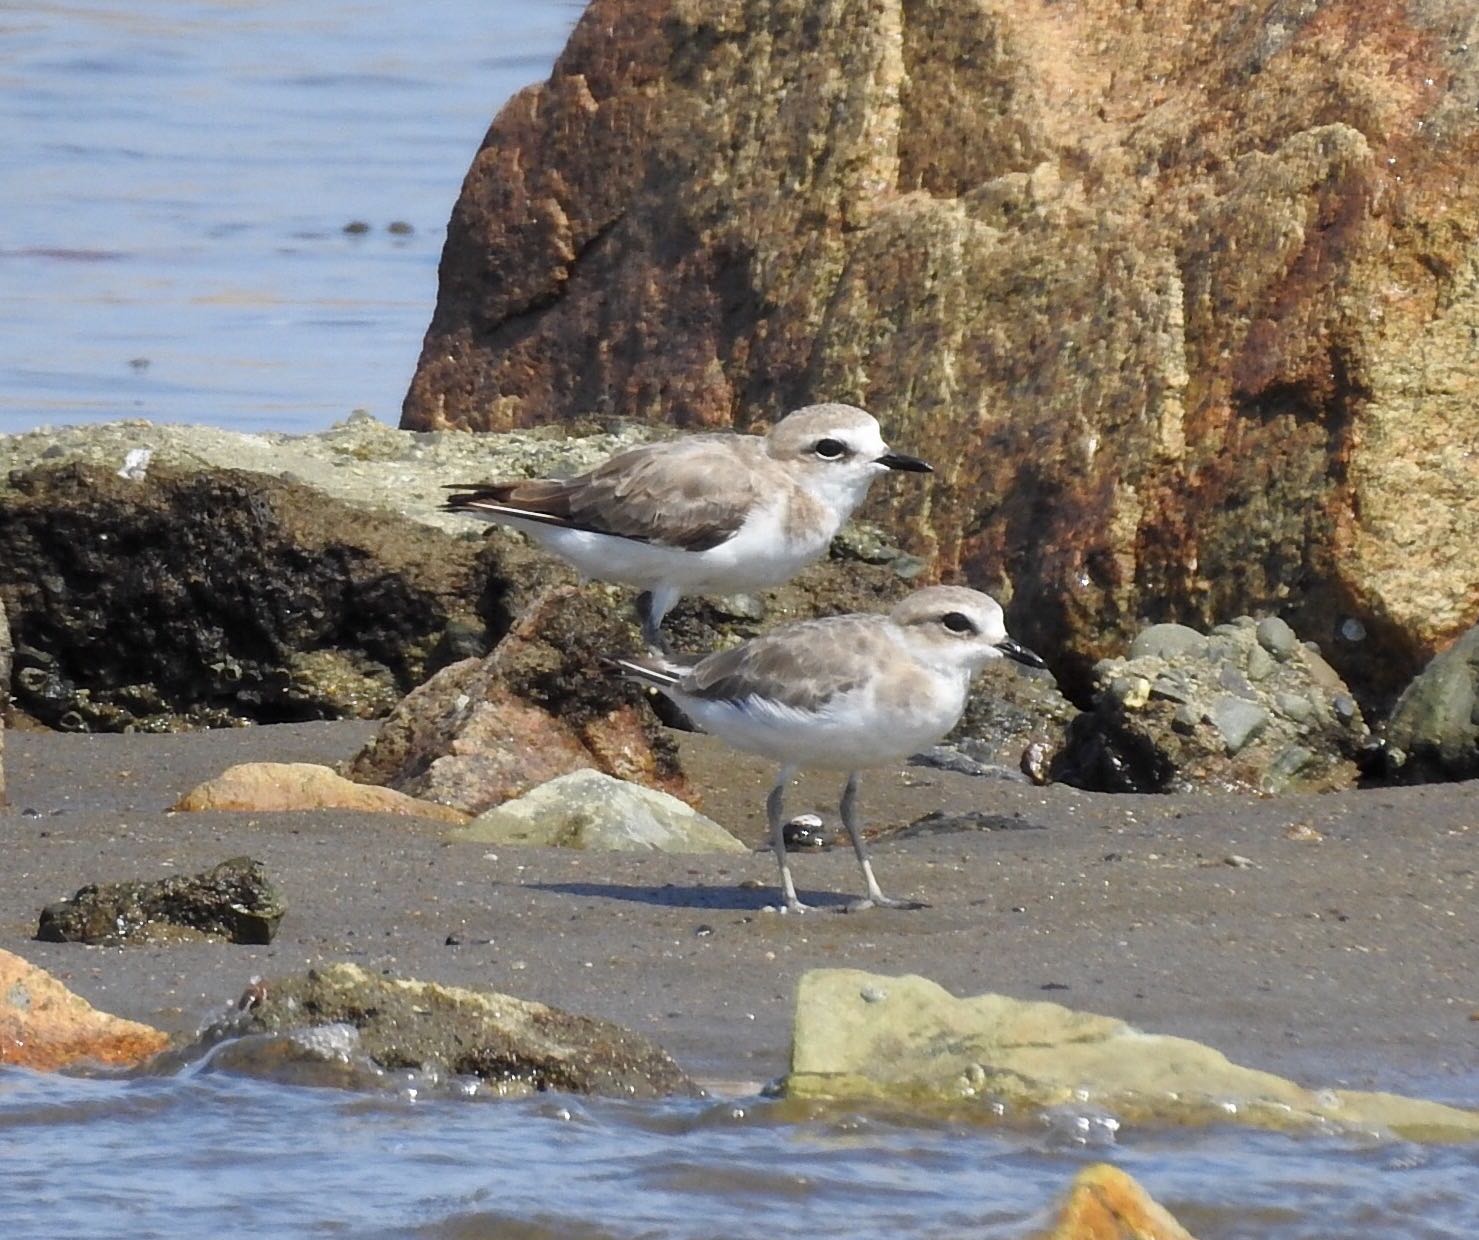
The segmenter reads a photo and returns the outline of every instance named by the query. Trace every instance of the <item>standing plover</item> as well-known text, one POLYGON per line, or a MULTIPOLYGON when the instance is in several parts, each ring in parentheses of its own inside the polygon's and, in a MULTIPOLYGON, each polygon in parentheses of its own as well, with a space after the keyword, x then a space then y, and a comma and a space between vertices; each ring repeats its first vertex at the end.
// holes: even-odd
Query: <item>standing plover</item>
POLYGON ((801 767, 848 771, 839 809, 861 867, 867 895, 849 907, 920 907, 912 902, 888 899, 879 888, 866 852, 857 812, 859 769, 895 762, 940 740, 961 718, 973 672, 1003 656, 1039 668, 1043 660, 1007 636, 1001 608, 990 596, 967 588, 939 586, 915 591, 886 615, 853 614, 793 623, 706 657, 686 670, 658 660, 613 660, 623 674, 656 688, 673 700, 698 726, 738 748, 770 758, 782 764, 766 807, 787 910, 806 911, 796 894, 784 843, 783 791, 801 767))
POLYGON ((589 471, 566 480, 528 480, 455 488, 445 508, 514 527, 572 564, 583 576, 639 588, 636 606, 648 647, 662 650, 661 620, 684 594, 742 592, 783 583, 826 552, 833 537, 866 496, 873 479, 890 470, 933 472, 923 460, 889 450, 872 415, 852 405, 830 403, 804 407, 784 417, 765 435, 705 434, 627 449, 589 471))

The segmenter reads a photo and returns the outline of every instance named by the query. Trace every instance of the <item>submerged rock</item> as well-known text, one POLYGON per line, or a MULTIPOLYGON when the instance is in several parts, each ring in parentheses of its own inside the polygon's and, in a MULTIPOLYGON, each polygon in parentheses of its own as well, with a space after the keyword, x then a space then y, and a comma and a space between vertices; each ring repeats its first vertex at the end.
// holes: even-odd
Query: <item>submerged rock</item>
POLYGON ((1204 635, 1181 625, 1151 625, 1132 642, 1129 658, 1104 660, 1095 667, 1095 707, 1073 721, 1052 766, 1053 777, 1094 791, 1249 791, 1267 793, 1328 790, 1353 786, 1370 740, 1364 720, 1342 681, 1318 653, 1297 641, 1283 620, 1241 617, 1204 635))
POLYGON ((612 777, 596 770, 582 770, 552 779, 521 796, 485 812, 447 835, 450 841, 556 846, 597 851, 654 851, 679 854, 721 852, 744 853, 750 850, 720 825, 669 794, 612 777))
POLYGON ((1042 1240, 1195 1240, 1192 1236, 1129 1175, 1110 1164, 1098 1163, 1085 1168, 1076 1175, 1052 1230, 1042 1240))
POLYGON ((184 937, 210 936, 244 944, 270 944, 285 911, 280 895, 268 879, 260 861, 238 856, 196 876, 171 876, 160 880, 87 885, 69 899, 47 906, 40 915, 36 938, 43 941, 117 945, 142 942, 174 941, 184 937))
POLYGON ((169 1035, 150 1026, 101 1012, 62 985, 54 976, 7 951, 0 950, 0 1064, 47 1071, 92 1064, 126 1068, 136 1066, 165 1048, 169 1035))
POLYGON ((1383 732, 1382 765, 1386 777, 1408 783, 1479 777, 1479 625, 1474 626, 1447 650, 1437 655, 1403 693, 1383 732))
MULTIPOLYGON (((349 1046, 384 1069, 411 1069, 478 1077, 510 1095, 548 1090, 639 1098, 698 1094, 697 1087, 666 1053, 648 1039, 614 1024, 500 993, 376 975, 350 964, 333 964, 299 976, 255 982, 235 1013, 203 1034, 207 1042, 243 1035, 297 1035, 321 1029, 354 1031, 352 1039, 337 1035, 320 1039, 319 1054, 341 1059, 349 1046)), ((314 1053, 314 1041, 296 1038, 292 1054, 314 1053)))
POLYGON ((1121 1021, 1044 1002, 1026 1002, 995 994, 958 999, 930 980, 916 976, 887 977, 850 969, 817 969, 804 974, 799 985, 786 1094, 796 1097, 926 1104, 998 1104, 1012 1117, 1063 1106, 1105 1107, 1121 1120, 1138 1124, 1236 1123, 1286 1131, 1316 1125, 1386 1132, 1412 1140, 1479 1140, 1479 1112, 1389 1094, 1305 1088, 1282 1077, 1230 1063, 1220 1052, 1187 1039, 1144 1033, 1121 1021))
POLYGON ((346 770, 352 780, 388 786, 476 814, 518 796, 558 776, 589 768, 694 800, 679 764, 675 744, 661 729, 643 691, 610 673, 604 663, 613 653, 636 648, 635 627, 624 599, 604 587, 557 587, 539 598, 487 658, 465 660, 442 671, 403 700, 346 770))
POLYGON ((465 812, 388 789, 352 782, 325 766, 315 764, 257 762, 236 765, 188 792, 172 807, 178 811, 247 811, 272 812, 332 809, 421 817, 459 824, 468 820, 465 812))

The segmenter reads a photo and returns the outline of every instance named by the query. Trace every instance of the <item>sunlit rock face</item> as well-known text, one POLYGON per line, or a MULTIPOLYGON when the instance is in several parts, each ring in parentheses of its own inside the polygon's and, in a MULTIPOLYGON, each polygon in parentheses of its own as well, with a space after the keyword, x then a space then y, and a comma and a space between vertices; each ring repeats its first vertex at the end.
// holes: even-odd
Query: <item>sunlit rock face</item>
POLYGON ((1203 628, 1238 614, 1280 614, 1320 646, 1368 706, 1383 703, 1479 610, 1479 437, 1471 413, 1478 386, 1479 16, 1465 0, 1237 3, 1011 0, 595 0, 547 82, 516 95, 488 131, 451 218, 437 308, 405 406, 404 426, 498 428, 606 413, 656 418, 688 426, 750 426, 810 399, 857 401, 880 415, 890 439, 940 468, 933 488, 877 487, 870 512, 943 577, 964 579, 1008 600, 1012 632, 1053 656, 1080 690, 1095 659, 1122 651, 1139 620, 1177 620, 1203 628))

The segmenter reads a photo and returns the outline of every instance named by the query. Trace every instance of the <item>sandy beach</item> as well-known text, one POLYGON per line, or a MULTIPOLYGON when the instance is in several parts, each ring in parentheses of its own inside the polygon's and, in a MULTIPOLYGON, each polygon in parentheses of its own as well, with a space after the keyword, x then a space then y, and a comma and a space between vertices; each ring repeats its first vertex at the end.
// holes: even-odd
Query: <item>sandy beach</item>
MULTIPOLYGON (((746 1089, 785 1071, 795 979, 808 967, 843 964, 891 973, 922 972, 954 991, 1045 998, 1213 1044, 1235 1060, 1317 1084, 1408 1091, 1472 1106, 1479 1101, 1479 995, 1473 981, 1479 913, 1475 892, 1476 790, 1472 783, 1276 799, 1104 796, 914 768, 870 773, 863 788, 868 822, 886 830, 874 851, 884 889, 929 901, 929 909, 785 917, 763 910, 776 896, 771 855, 698 858, 444 844, 437 824, 363 813, 173 814, 166 808, 185 790, 237 761, 337 761, 355 752, 373 725, 341 723, 262 727, 166 736, 10 733, 7 866, 0 873, 0 944, 51 970, 97 1006, 186 1035, 249 982, 335 959, 425 980, 490 987, 616 1021, 653 1036, 700 1079, 746 1089), (289 912, 273 945, 95 948, 32 941, 39 908, 89 882, 193 872, 243 852, 263 861, 285 895, 289 912), (933 810, 985 810, 992 829, 907 836, 887 833, 933 810)), ((682 737, 683 752, 710 814, 757 848, 764 834, 762 799, 770 771, 701 737, 682 737)), ((838 904, 858 886, 848 848, 795 859, 804 900, 838 904)), ((836 816, 831 780, 805 776, 787 807, 836 816)))

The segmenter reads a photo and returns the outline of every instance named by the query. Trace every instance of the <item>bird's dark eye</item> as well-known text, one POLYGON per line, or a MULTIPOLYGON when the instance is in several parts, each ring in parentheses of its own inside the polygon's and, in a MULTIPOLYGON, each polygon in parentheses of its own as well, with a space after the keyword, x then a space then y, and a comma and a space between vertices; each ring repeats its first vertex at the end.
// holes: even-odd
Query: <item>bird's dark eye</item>
POLYGON ((978 632, 974 623, 964 614, 957 612, 948 613, 942 617, 942 624, 952 632, 963 634, 974 634, 978 632))
POLYGON ((830 438, 824 438, 814 445, 814 453, 821 458, 833 460, 838 459, 848 454, 848 447, 840 441, 830 438))

